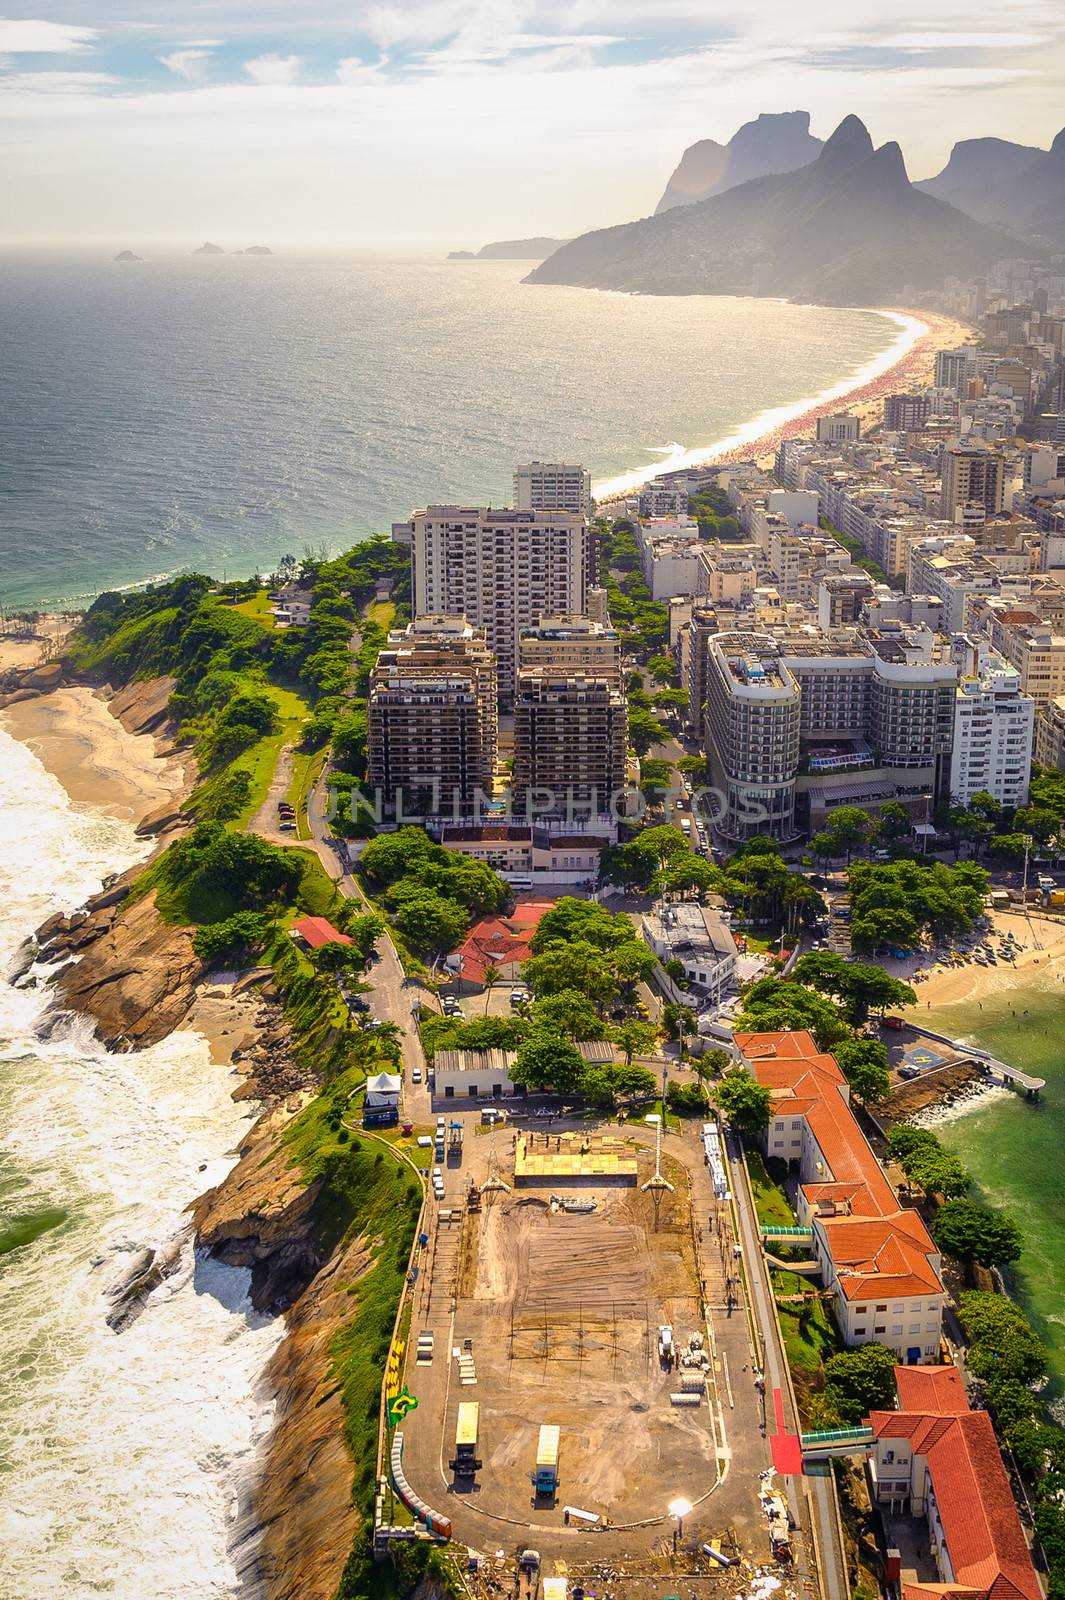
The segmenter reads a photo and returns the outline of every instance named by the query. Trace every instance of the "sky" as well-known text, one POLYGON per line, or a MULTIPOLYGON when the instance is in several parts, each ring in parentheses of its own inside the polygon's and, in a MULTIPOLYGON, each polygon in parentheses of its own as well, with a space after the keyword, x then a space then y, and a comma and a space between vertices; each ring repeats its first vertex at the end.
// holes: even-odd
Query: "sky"
POLYGON ((956 139, 991 134, 1046 147, 1065 120, 1065 4, 1060 0, 939 1, 807 0, 800 7, 770 0, 327 0, 26 0, 30 11, 0 18, 0 244, 61 243, 185 249, 210 238, 221 245, 421 251, 541 233, 561 237, 650 213, 683 149, 699 137, 724 140, 759 111, 807 109, 821 138, 851 111, 864 118, 876 143, 898 139, 913 179, 939 171, 956 139))

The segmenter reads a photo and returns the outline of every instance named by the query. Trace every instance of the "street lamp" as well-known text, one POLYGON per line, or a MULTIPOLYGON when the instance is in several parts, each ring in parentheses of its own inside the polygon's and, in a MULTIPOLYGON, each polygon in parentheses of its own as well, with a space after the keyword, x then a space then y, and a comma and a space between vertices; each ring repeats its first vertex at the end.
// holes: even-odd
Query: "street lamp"
POLYGON ((692 1503, 684 1497, 677 1497, 670 1502, 667 1509, 670 1516, 674 1519, 676 1524, 673 1535, 673 1552, 676 1556, 679 1541, 683 1534, 683 1519, 690 1514, 693 1508, 692 1503))

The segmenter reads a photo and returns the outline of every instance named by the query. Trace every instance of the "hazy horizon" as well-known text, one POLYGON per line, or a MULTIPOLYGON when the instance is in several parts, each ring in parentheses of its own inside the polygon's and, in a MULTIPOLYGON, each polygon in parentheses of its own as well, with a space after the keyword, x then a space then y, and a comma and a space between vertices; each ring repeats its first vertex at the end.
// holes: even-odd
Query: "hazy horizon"
POLYGON ((316 0, 301 8, 273 0, 251 8, 242 0, 174 0, 164 21, 143 19, 143 0, 35 0, 30 18, 0 20, 0 145, 7 195, 0 227, 0 246, 75 245, 194 248, 208 238, 231 250, 248 244, 380 252, 474 248, 493 239, 545 234, 562 237, 650 213, 685 146, 701 138, 726 139, 760 111, 810 110, 812 131, 825 138, 847 112, 860 114, 877 144, 897 138, 914 179, 939 171, 957 139, 988 135, 1047 147, 1065 119, 1059 91, 1065 59, 1065 10, 1047 0, 1021 0, 998 25, 955 0, 928 7, 904 0, 887 15, 869 0, 857 0, 841 23, 837 7, 815 0, 802 10, 802 39, 784 39, 775 0, 753 0, 741 16, 713 0, 415 0, 347 6, 316 0))

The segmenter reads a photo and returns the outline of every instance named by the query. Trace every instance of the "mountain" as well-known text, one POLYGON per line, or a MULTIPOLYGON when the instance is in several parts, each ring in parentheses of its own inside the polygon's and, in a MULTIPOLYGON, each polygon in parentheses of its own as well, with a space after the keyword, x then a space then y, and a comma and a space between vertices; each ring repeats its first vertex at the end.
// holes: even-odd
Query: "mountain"
POLYGON ((193 251, 194 254, 201 255, 222 255, 225 253, 223 249, 212 242, 208 241, 193 251))
POLYGON ((813 163, 789 173, 759 177, 702 202, 671 209, 655 217, 585 234, 559 250, 524 280, 650 293, 752 293, 842 304, 883 304, 898 296, 904 286, 938 287, 947 274, 969 275, 1021 250, 1018 242, 910 185, 899 146, 893 142, 876 149, 860 119, 850 115, 840 124, 813 163))
POLYGON ((112 259, 117 262, 138 262, 144 259, 127 248, 116 254, 112 259))
POLYGON ((446 260, 534 260, 541 261, 568 241, 542 236, 488 243, 476 252, 458 250, 450 252, 446 260))
POLYGON ((822 141, 809 133, 810 113, 803 111, 776 114, 762 113, 753 121, 742 125, 725 146, 711 139, 702 140, 686 149, 656 208, 657 215, 677 206, 698 203, 759 176, 789 172, 812 162, 822 149, 822 141))
POLYGON ((1065 246, 1065 128, 1056 137, 1049 151, 994 138, 965 140, 955 143, 946 167, 938 174, 916 186, 924 191, 957 206, 983 222, 1047 240, 1054 245, 1065 246))

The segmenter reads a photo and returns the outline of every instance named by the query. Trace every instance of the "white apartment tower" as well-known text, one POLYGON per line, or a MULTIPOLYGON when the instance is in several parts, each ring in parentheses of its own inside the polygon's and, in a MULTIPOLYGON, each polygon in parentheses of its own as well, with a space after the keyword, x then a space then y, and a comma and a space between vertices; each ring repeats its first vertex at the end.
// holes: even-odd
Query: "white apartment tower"
POLYGON ((976 793, 988 793, 1003 806, 1018 807, 1027 803, 1032 760, 1035 718, 1035 701, 1022 692, 1020 674, 1000 656, 961 639, 957 643, 969 658, 960 675, 955 698, 954 732, 950 774, 950 798, 957 804, 968 805, 976 793))
POLYGON ((463 614, 471 623, 486 630, 488 645, 496 657, 500 698, 508 704, 513 701, 520 631, 537 624, 542 616, 583 615, 586 610, 591 533, 586 518, 580 513, 433 505, 413 513, 407 526, 412 555, 412 612, 463 614))
POLYGON ((513 474, 514 506, 517 510, 550 511, 564 511, 589 517, 592 509, 591 474, 580 465, 534 461, 516 467, 513 474))

